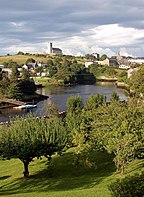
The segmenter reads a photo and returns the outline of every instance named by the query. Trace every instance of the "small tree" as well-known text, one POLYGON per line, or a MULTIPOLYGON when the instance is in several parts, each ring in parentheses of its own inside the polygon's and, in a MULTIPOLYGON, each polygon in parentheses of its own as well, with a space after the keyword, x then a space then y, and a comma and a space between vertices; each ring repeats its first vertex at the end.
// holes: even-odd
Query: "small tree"
POLYGON ((86 109, 91 110, 97 109, 100 105, 102 105, 106 103, 106 97, 103 95, 98 94, 96 95, 91 95, 87 101, 85 107, 86 109))
POLYGON ((31 116, 33 115, 29 115, 27 118, 21 117, 22 118, 18 118, 14 121, 11 121, 9 126, 0 127, 1 131, 0 132, 0 155, 7 159, 14 158, 18 158, 23 162, 24 166, 24 177, 28 177, 29 175, 28 164, 36 157, 38 158, 42 156, 50 157, 56 152, 61 152, 64 148, 66 146, 67 140, 67 134, 62 122, 61 119, 55 118, 46 119, 42 118, 36 119, 38 118, 31 116))
POLYGON ((82 99, 80 96, 73 96, 69 97, 69 99, 67 101, 66 105, 66 109, 67 113, 76 113, 80 112, 83 106, 82 99))

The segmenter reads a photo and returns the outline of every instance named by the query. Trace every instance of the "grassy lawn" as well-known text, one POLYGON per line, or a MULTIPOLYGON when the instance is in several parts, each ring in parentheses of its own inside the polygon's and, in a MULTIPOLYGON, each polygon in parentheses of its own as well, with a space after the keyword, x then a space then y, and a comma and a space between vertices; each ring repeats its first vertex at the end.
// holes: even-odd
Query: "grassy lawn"
MULTIPOLYGON (((93 167, 91 168, 86 167, 82 166, 76 167, 74 164, 74 157, 72 151, 68 151, 62 156, 54 156, 50 166, 45 158, 41 160, 35 159, 29 166, 30 175, 29 179, 23 178, 23 166, 21 161, 17 159, 8 160, 6 161, 0 160, 0 195, 2 196, 21 197, 25 196, 36 197, 80 197, 109 197, 110 195, 107 185, 109 184, 117 178, 120 178, 121 176, 116 174, 112 156, 105 153, 98 153, 96 152, 91 155, 91 162, 93 162, 93 167)), ((129 165, 126 171, 126 175, 134 174, 136 172, 140 172, 144 164, 144 160, 140 161, 136 160, 130 165, 129 165)))

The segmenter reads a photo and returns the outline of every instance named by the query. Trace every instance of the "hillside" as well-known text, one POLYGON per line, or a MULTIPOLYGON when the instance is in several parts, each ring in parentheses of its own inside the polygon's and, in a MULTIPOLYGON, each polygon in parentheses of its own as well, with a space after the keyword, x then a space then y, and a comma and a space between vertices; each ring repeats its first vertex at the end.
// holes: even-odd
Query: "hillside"
MULTIPOLYGON (((19 65, 24 64, 25 64, 26 60, 30 58, 32 58, 36 60, 37 61, 47 63, 47 60, 50 59, 54 59, 59 56, 55 56, 43 54, 42 55, 38 54, 33 55, 29 54, 24 54, 26 55, 12 55, 4 56, 0 56, 0 64, 4 64, 2 63, 7 62, 11 60, 17 62, 19 65)), ((76 59, 79 63, 84 63, 84 59, 81 57, 74 57, 70 56, 68 57, 76 59)), ((66 56, 62 56, 62 58, 64 57, 66 56)))
MULTIPOLYGON (((107 186, 118 178, 122 178, 120 175, 116 174, 112 155, 108 155, 107 153, 99 153, 97 152, 93 153, 91 158, 93 162, 94 166, 91 168, 80 166, 78 169, 74 164, 73 150, 70 150, 62 156, 54 156, 51 165, 48 165, 48 161, 44 158, 40 160, 35 159, 30 165, 30 175, 29 179, 22 178, 23 166, 19 159, 13 159, 8 161, 0 160, 1 177, 0 178, 0 190, 1 196, 22 197, 28 196, 33 197, 47 197, 45 196, 52 197, 110 197, 110 193, 107 186)), ((126 175, 132 175, 137 172, 141 171, 144 164, 144 160, 136 160, 129 165, 126 171, 126 175)))

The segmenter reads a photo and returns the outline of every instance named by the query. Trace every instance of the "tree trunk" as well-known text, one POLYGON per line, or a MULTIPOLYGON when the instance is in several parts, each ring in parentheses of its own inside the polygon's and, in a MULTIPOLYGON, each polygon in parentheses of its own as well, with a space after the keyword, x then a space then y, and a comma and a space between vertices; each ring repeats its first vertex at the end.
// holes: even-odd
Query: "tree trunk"
POLYGON ((24 173, 23 171, 24 177, 28 178, 29 177, 29 173, 28 168, 29 162, 25 161, 27 162, 23 162, 24 164, 24 173))

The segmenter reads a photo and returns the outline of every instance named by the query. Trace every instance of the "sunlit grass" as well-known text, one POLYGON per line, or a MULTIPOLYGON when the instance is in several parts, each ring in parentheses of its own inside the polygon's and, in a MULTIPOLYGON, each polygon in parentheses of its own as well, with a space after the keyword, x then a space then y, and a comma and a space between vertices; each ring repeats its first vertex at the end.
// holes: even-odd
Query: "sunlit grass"
MULTIPOLYGON (((113 156, 105 153, 98 153, 96 152, 91 154, 90 160, 94 165, 90 168, 82 165, 78 167, 74 165, 74 159, 73 152, 70 150, 62 156, 54 156, 51 165, 49 166, 46 157, 41 160, 35 159, 29 166, 30 175, 29 179, 23 178, 23 165, 21 161, 17 159, 7 160, 6 161, 0 160, 0 194, 3 196, 13 196, 11 197, 20 196, 41 197, 45 196, 52 197, 109 197, 110 193, 107 187, 108 183, 109 184, 117 178, 120 178, 121 176, 116 174, 116 170, 113 161, 113 156)), ((136 160, 126 169, 126 175, 131 175, 135 173, 141 171, 144 164, 144 160, 136 160)))

